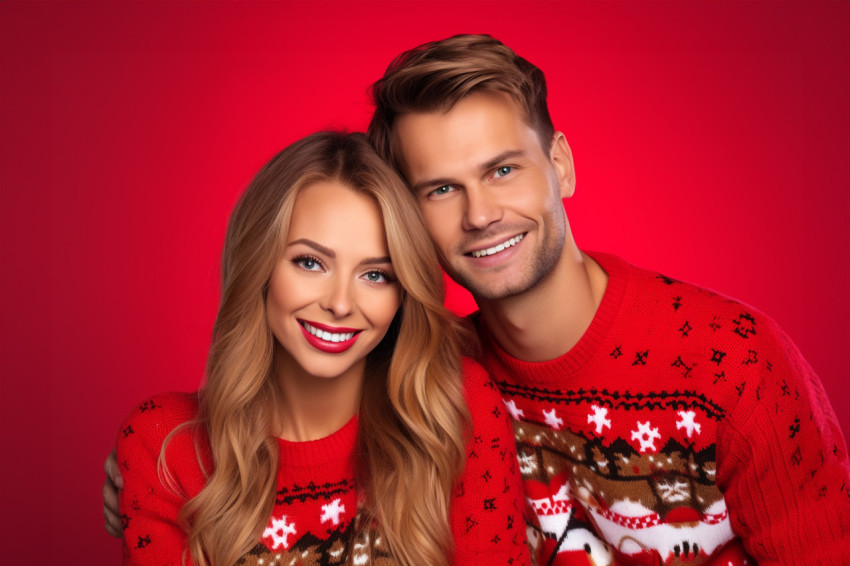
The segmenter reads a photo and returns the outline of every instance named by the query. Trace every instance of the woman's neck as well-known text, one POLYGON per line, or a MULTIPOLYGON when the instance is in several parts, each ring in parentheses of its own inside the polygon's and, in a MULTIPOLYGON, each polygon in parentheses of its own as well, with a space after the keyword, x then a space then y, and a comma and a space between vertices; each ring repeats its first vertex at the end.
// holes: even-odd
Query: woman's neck
POLYGON ((278 436, 288 441, 304 441, 315 440, 326 437, 342 428, 358 411, 363 388, 365 368, 365 359, 342 375, 333 378, 317 377, 308 374, 292 360, 283 358, 277 365, 277 374, 282 400, 282 406, 280 410, 278 436))

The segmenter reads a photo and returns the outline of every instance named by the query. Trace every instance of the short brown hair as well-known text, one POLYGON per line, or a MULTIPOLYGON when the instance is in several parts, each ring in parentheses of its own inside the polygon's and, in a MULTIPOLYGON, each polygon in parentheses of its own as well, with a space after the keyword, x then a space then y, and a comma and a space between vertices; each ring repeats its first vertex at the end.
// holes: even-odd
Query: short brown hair
POLYGON ((506 93, 523 109, 525 120, 537 133, 544 151, 549 151, 554 131, 547 104, 547 89, 544 74, 541 70, 498 40, 488 35, 457 35, 447 39, 424 44, 402 53, 391 62, 383 77, 372 85, 371 94, 376 106, 367 134, 369 141, 382 157, 398 169, 392 141, 392 130, 395 119, 399 114, 414 112, 448 111, 461 99, 474 92, 484 91, 506 93))

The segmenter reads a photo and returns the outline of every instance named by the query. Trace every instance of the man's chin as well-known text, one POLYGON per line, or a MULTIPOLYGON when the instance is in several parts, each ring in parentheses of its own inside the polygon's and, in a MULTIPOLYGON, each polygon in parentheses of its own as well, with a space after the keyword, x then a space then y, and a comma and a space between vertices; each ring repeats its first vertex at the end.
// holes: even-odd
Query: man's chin
POLYGON ((452 275, 452 278, 471 293, 476 302, 487 301, 497 301, 512 298, 523 294, 533 287, 536 282, 528 279, 519 281, 507 281, 503 278, 494 277, 493 280, 483 280, 479 278, 466 277, 458 275, 452 275))

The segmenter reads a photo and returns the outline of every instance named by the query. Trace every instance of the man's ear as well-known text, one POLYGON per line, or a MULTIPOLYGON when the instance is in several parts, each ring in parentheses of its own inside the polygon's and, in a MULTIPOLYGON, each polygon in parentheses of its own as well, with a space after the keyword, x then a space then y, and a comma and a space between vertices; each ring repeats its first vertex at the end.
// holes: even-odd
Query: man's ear
POLYGON ((573 195, 575 188, 575 173, 572 154, 571 150, 563 133, 558 131, 554 133, 550 151, 550 158, 555 168, 559 183, 561 198, 568 198, 573 195))

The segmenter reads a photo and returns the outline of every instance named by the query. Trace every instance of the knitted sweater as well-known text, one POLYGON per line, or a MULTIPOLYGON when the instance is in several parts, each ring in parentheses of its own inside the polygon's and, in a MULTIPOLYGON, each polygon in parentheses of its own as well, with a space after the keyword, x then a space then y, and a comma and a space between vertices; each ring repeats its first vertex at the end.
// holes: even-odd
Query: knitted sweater
POLYGON ((505 353, 478 319, 484 349, 482 363, 502 392, 505 403, 514 420, 518 456, 527 497, 539 520, 530 542, 541 545, 553 564, 782 564, 850 564, 850 466, 843 436, 818 378, 790 340, 771 319, 748 306, 695 286, 631 266, 613 255, 592 254, 609 276, 606 291, 590 327, 571 351, 552 361, 533 363, 521 361, 505 353))
MULTIPOLYGON (((391 564, 382 538, 372 531, 355 538, 358 496, 354 480, 354 455, 357 426, 356 417, 338 431, 320 440, 301 442, 279 440, 280 458, 276 495, 271 517, 255 547, 238 562, 245 565, 302 564, 391 564)), ((201 491, 206 481, 197 459, 194 440, 187 427, 170 442, 165 456, 178 488, 177 492, 164 486, 157 473, 157 462, 165 436, 177 426, 197 417, 198 394, 168 393, 150 398, 130 413, 118 435, 117 454, 125 485, 119 496, 124 530, 124 563, 135 565, 179 565, 187 543, 187 535, 177 522, 177 515, 184 502, 201 491)), ((485 559, 494 564, 530 564, 522 507, 522 494, 510 424, 504 412, 494 408, 501 405, 499 395, 479 365, 467 361, 464 365, 465 395, 474 422, 467 446, 467 463, 451 497, 450 523, 455 539, 454 564, 473 564, 485 559)), ((200 443, 201 456, 207 466, 211 463, 209 444, 200 443)))

